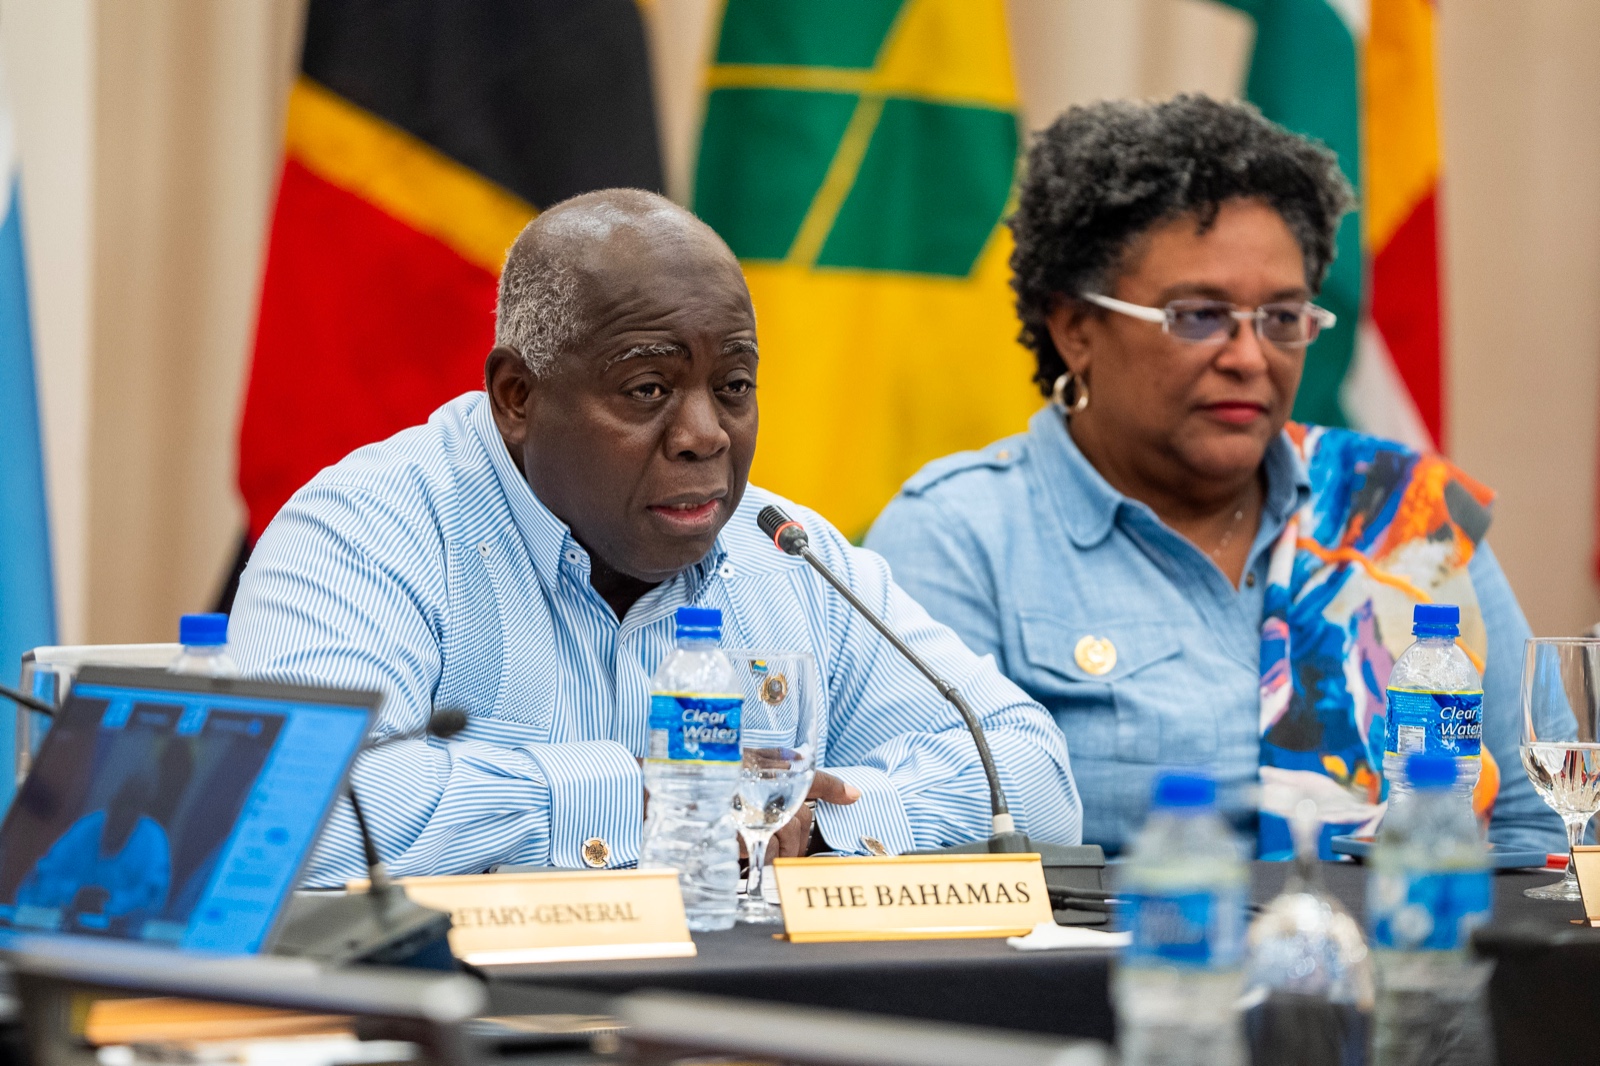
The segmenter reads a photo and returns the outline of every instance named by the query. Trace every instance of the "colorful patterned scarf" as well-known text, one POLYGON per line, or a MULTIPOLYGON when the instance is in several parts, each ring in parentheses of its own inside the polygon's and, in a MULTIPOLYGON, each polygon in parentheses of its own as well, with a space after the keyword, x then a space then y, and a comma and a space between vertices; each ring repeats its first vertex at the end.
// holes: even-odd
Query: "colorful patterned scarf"
MULTIPOLYGON (((1315 799, 1323 822, 1320 851, 1329 859, 1332 836, 1374 831, 1388 793, 1382 770, 1386 683, 1395 660, 1412 643, 1411 616, 1414 603, 1451 602, 1461 607, 1461 645, 1481 671, 1488 642, 1467 566, 1488 525, 1493 494, 1442 458, 1355 432, 1291 424, 1285 430, 1309 473, 1310 498, 1289 522, 1271 554, 1261 644, 1261 814, 1257 850, 1263 859, 1285 859, 1293 853, 1286 819, 1301 798, 1315 799)), ((1498 790, 1498 771, 1486 746, 1474 805, 1484 814, 1498 790)))

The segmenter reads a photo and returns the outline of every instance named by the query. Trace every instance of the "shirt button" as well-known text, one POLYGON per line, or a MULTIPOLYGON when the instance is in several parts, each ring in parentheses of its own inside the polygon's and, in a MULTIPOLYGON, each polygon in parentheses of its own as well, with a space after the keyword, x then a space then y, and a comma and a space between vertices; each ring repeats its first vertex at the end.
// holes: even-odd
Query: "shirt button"
POLYGON ((582 857, 585 864, 592 868, 602 868, 606 866, 611 854, 611 850, 607 842, 603 838, 593 837, 585 841, 582 846, 582 857))
POLYGON ((490 553, 490 549, 487 543, 481 543, 476 547, 481 557, 487 558, 490 553))
POLYGON ((724 579, 728 579, 732 577, 734 573, 734 565, 730 562, 724 562, 719 569, 719 574, 724 579))
POLYGON ((1247 587, 1254 588, 1256 583, 1256 578, 1254 573, 1250 573, 1245 576, 1245 583, 1247 587))
POLYGON ((566 552, 564 556, 565 560, 574 565, 578 565, 581 560, 581 556, 578 550, 572 549, 566 552))

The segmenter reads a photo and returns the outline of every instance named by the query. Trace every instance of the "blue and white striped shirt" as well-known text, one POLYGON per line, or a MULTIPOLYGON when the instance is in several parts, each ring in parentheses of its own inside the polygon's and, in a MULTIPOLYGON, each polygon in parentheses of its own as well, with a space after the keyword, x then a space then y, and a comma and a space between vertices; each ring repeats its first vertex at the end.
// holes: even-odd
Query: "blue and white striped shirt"
MULTIPOLYGON (((433 708, 462 708, 470 723, 457 740, 400 740, 363 756, 352 776, 383 858, 398 875, 480 872, 499 862, 581 867, 585 840, 606 840, 613 867, 637 861, 643 788, 637 759, 645 750, 651 672, 672 647, 674 610, 688 604, 721 608, 728 646, 813 652, 825 681, 828 712, 818 763, 863 793, 851 806, 818 805, 818 823, 831 848, 855 852, 872 836, 893 853, 981 838, 988 834, 988 796, 976 749, 954 710, 802 561, 778 552, 754 523, 760 507, 780 502, 808 526, 814 550, 967 698, 984 723, 1018 827, 1042 842, 1078 843, 1082 814, 1061 732, 1039 706, 897 588, 880 556, 852 546, 820 517, 751 486, 709 557, 643 596, 620 621, 590 584, 590 558, 562 522, 541 504, 511 460, 480 392, 441 406, 425 424, 353 453, 300 490, 267 528, 242 579, 230 626, 231 647, 247 676, 380 690, 385 696, 379 735, 420 728, 433 708)), ((308 868, 306 884, 333 885, 366 872, 352 812, 341 803, 308 868)))

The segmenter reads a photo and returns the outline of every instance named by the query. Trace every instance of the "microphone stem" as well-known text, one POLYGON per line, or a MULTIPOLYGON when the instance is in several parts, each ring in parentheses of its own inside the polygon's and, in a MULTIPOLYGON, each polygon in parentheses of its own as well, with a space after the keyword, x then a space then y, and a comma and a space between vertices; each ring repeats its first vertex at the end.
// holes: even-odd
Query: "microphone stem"
POLYGON ((8 687, 0 685, 0 696, 10 700, 27 709, 53 717, 57 710, 49 704, 8 687))
POLYGON ((0 695, 21 707, 26 707, 31 711, 37 711, 41 714, 47 714, 51 717, 56 717, 56 709, 41 699, 35 699, 30 696, 23 695, 15 688, 6 688, 5 685, 0 685, 0 695))
POLYGON ((347 791, 357 823, 369 871, 369 896, 380 906, 392 883, 377 851, 375 841, 371 833, 353 786, 347 786, 347 791))
POLYGON ((994 761, 986 743, 982 742, 982 727, 975 714, 955 687, 935 673, 899 636, 814 554, 809 547, 803 547, 798 554, 819 573, 908 661, 957 709, 974 739, 990 792, 993 817, 997 820, 1003 818, 1009 823, 1010 815, 994 761))

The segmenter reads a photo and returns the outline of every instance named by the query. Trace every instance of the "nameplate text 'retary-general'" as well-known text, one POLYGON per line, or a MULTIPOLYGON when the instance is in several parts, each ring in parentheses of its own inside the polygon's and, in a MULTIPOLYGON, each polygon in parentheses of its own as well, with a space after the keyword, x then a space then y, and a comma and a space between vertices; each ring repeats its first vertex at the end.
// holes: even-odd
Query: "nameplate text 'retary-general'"
POLYGON ((547 962, 691 956, 697 952, 688 930, 677 874, 672 870, 598 870, 403 878, 397 880, 414 902, 448 912, 453 922, 449 936, 452 952, 463 961, 479 967, 547 962))

